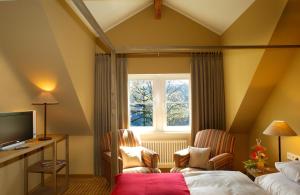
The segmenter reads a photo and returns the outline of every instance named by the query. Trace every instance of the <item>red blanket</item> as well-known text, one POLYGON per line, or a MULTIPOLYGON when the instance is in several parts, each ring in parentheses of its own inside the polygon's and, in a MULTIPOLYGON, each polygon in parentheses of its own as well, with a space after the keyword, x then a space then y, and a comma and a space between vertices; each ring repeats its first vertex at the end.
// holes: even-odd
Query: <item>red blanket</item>
POLYGON ((188 189, 182 174, 180 173, 164 173, 162 174, 121 174, 116 176, 116 185, 113 190, 112 195, 191 195, 188 189))

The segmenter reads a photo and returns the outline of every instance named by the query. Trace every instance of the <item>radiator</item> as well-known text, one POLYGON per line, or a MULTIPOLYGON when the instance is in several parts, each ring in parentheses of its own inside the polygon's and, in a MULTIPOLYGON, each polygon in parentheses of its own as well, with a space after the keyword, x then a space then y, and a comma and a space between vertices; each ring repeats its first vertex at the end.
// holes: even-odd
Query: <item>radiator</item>
POLYGON ((174 152, 175 152, 182 149, 187 148, 188 144, 187 140, 163 140, 159 141, 155 140, 146 140, 142 142, 142 144, 143 146, 152 150, 160 154, 160 160, 158 164, 159 168, 170 168, 174 166, 173 157, 174 152))

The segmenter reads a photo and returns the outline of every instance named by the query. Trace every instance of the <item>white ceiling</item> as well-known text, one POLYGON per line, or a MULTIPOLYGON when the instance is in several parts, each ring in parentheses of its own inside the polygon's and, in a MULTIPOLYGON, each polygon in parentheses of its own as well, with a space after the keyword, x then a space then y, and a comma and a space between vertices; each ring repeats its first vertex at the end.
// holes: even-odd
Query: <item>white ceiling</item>
MULTIPOLYGON (((163 0, 164 5, 180 13, 220 35, 226 31, 239 17, 255 0, 163 0)), ((149 6, 153 4, 153 0, 84 0, 84 2, 95 18, 99 24, 105 32, 126 20, 149 6)))
POLYGON ((206 27, 212 31, 220 35, 224 33, 246 10, 255 0, 164 0, 164 4, 169 7, 202 25, 206 27))
POLYGON ((131 17, 135 15, 152 4, 153 4, 153 0, 84 0, 84 2, 104 31, 105 32, 116 26, 131 17))

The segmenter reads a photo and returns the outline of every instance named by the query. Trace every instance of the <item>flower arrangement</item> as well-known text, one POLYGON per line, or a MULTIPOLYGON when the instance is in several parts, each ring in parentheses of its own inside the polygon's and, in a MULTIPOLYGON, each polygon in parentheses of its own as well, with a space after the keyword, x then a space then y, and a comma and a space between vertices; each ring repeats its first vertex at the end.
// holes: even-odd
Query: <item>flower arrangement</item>
POLYGON ((255 146, 251 147, 250 158, 249 160, 242 162, 244 163, 244 167, 248 169, 254 168, 263 169, 264 167, 265 162, 268 160, 268 157, 266 153, 266 149, 265 147, 261 145, 261 141, 260 139, 256 139, 257 144, 255 146))

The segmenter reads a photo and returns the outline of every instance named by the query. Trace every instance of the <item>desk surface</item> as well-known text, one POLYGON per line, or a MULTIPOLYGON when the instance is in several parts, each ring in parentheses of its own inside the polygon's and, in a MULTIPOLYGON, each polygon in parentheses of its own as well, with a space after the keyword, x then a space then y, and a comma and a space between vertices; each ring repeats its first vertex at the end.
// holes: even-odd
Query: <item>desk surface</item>
POLYGON ((0 151, 0 164, 18 157, 23 156, 23 155, 44 147, 48 146, 56 142, 59 142, 65 139, 67 135, 48 135, 53 138, 50 140, 42 141, 38 141, 38 139, 35 139, 27 142, 26 145, 28 148, 17 150, 0 151))

